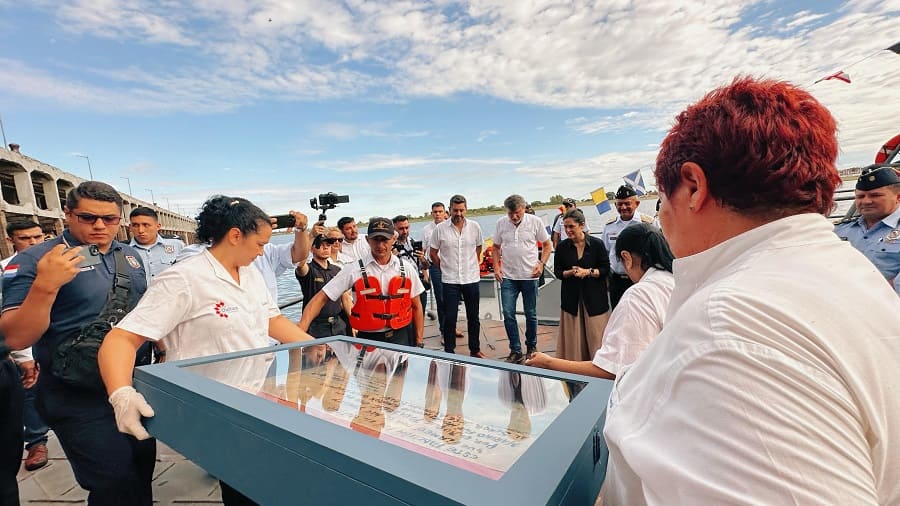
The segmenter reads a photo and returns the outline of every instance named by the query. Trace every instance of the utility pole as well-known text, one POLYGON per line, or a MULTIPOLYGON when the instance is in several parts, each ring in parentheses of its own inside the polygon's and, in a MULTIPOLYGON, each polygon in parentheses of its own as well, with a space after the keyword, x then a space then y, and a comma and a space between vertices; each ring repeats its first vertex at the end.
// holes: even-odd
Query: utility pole
POLYGON ((128 177, 121 176, 121 178, 126 180, 128 184, 129 194, 131 196, 133 196, 132 188, 131 187, 130 178, 128 177))
POLYGON ((76 156, 84 158, 87 160, 89 171, 90 180, 93 181, 94 179, 92 174, 92 170, 90 160, 88 155, 80 154, 76 154, 76 156))
POLYGON ((0 116, 0 131, 2 131, 3 143, 3 148, 8 149, 8 147, 6 135, 5 128, 2 121, 2 116, 0 116))
POLYGON ((149 188, 146 188, 146 190, 150 192, 151 196, 151 200, 154 206, 156 205, 156 203, 155 198, 153 194, 153 190, 149 188))

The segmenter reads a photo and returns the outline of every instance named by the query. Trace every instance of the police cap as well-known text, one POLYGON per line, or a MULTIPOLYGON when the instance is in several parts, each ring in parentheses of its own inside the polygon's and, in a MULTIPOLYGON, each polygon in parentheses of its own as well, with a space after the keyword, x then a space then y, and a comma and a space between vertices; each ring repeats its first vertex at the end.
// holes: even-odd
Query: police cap
POLYGON ((874 164, 864 168, 860 176, 857 181, 856 189, 866 191, 894 184, 900 183, 900 177, 895 169, 890 166, 874 164))
POLYGON ((615 195, 615 199, 626 199, 637 195, 637 193, 633 187, 629 185, 621 185, 618 189, 615 195))

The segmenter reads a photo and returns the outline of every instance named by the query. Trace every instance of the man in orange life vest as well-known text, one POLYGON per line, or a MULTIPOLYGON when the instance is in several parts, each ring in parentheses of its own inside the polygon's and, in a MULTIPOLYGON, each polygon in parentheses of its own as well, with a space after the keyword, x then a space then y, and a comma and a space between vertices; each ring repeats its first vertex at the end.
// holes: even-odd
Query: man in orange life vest
POLYGON ((327 300, 338 301, 343 293, 350 289, 354 291, 356 301, 351 311, 350 323, 359 338, 421 347, 423 343, 423 312, 419 295, 425 290, 412 264, 392 254, 395 232, 392 221, 388 218, 376 217, 370 219, 366 238, 371 250, 371 255, 344 266, 338 274, 321 289, 304 307, 299 327, 305 331, 323 308, 327 300))

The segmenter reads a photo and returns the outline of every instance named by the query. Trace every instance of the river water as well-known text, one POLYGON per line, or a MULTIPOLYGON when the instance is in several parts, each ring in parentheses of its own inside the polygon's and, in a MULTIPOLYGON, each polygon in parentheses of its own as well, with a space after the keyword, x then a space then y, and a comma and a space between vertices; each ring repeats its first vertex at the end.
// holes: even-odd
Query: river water
MULTIPOLYGON (((301 295, 298 283, 292 271, 287 271, 278 278, 279 304, 296 299, 301 295)), ((580 207, 584 212, 588 228, 595 234, 601 232, 606 223, 617 216, 615 210, 600 215, 594 206, 580 207)), ((492 236, 498 219, 504 214, 477 216, 469 218, 479 223, 486 238, 492 236)), ((655 216, 655 199, 641 200, 638 210, 645 214, 655 216)), ((429 222, 422 221, 411 223, 410 235, 416 240, 421 240, 422 229, 429 222)), ((300 319, 300 305, 296 304, 281 311, 288 317, 295 321, 300 319)), ((550 225, 557 213, 555 209, 538 211, 536 215, 550 225)), ((272 242, 276 244, 282 244, 293 240, 293 236, 288 234, 273 236, 272 242)), ((366 232, 361 230, 361 236, 366 232)), ((335 223, 327 223, 331 226, 335 223)))

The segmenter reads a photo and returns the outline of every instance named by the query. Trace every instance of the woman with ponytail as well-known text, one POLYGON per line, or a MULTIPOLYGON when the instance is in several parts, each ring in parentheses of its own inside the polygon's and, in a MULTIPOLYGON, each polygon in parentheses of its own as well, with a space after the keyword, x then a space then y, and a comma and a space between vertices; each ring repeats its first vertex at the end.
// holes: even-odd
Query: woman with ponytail
MULTIPOLYGON (((180 360, 265 347, 269 345, 269 336, 283 343, 311 340, 309 335, 280 313, 259 270, 249 265, 262 253, 272 234, 269 216, 247 199, 217 195, 207 199, 197 219, 197 239, 211 245, 200 253, 176 264, 155 277, 153 282, 136 307, 106 335, 98 354, 99 367, 112 404, 119 430, 140 440, 150 437, 141 422, 141 417, 153 417, 153 409, 131 385, 135 351, 145 340, 162 343, 167 360, 180 360)), ((254 503, 226 484, 221 482, 223 504, 229 505, 254 503)), ((269 367, 260 367, 255 373, 264 376, 269 367)))
POLYGON ((593 361, 573 361, 556 358, 536 352, 526 365, 614 380, 623 367, 635 361, 661 330, 674 284, 674 278, 672 273, 673 255, 660 231, 649 224, 639 223, 625 228, 618 237, 616 243, 616 252, 634 285, 628 288, 611 314, 603 335, 601 348, 594 354, 593 361))

